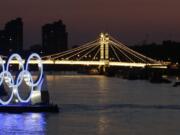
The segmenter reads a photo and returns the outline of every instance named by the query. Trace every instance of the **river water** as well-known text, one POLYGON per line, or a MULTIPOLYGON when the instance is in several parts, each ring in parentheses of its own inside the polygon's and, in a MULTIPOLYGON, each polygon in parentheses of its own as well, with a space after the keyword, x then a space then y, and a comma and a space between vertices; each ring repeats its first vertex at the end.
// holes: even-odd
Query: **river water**
POLYGON ((118 78, 111 78, 103 76, 73 75, 50 74, 47 75, 48 87, 50 94, 51 102, 58 104, 60 108, 60 114, 31 113, 17 114, 0 113, 0 135, 7 134, 18 135, 22 134, 45 135, 47 134, 52 135, 60 134, 58 135, 180 135, 180 87, 173 88, 171 84, 152 84, 147 81, 138 80, 134 81, 125 80, 118 78))

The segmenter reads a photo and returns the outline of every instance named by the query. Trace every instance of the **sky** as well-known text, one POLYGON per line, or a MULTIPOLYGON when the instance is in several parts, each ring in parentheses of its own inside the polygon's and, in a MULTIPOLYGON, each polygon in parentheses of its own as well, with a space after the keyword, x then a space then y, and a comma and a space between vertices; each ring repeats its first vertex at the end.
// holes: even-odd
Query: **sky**
POLYGON ((145 40, 150 43, 151 42, 159 42, 170 39, 173 40, 180 41, 180 0, 0 0, 0 29, 3 29, 5 23, 8 21, 17 17, 22 17, 24 24, 24 42, 25 48, 27 48, 34 44, 41 43, 41 26, 47 23, 51 23, 60 19, 66 24, 69 35, 69 46, 85 44, 83 43, 93 40, 98 36, 100 32, 107 32, 117 39, 128 45, 131 45, 141 43, 145 40))

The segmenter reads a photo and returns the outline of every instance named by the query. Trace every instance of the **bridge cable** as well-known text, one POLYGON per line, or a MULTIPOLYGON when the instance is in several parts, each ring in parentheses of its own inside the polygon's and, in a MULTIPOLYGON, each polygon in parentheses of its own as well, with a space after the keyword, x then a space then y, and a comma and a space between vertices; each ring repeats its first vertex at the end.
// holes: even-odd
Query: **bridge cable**
POLYGON ((95 54, 93 58, 94 59, 96 59, 97 54, 100 53, 100 47, 95 54))
POLYGON ((116 52, 112 45, 109 46, 112 48, 112 49, 115 55, 119 62, 121 62, 121 61, 116 52))
MULTIPOLYGON (((94 44, 92 44, 85 47, 81 48, 80 48, 77 50, 72 50, 64 54, 59 55, 53 58, 56 59, 63 56, 68 55, 72 53, 74 53, 78 51, 85 49, 90 48, 94 46, 94 44)), ((78 53, 76 53, 76 54, 77 54, 78 53)))
MULTIPOLYGON (((127 52, 138 59, 146 63, 146 60, 145 60, 136 54, 135 54, 128 50, 125 49, 128 49, 121 46, 118 44, 114 43, 115 46, 119 48, 125 50, 123 51, 127 52)), ((129 56, 129 58, 130 58, 130 57, 129 56)))
POLYGON ((127 49, 132 52, 136 54, 137 55, 139 55, 144 58, 149 60, 150 62, 157 63, 157 61, 153 59, 139 53, 129 48, 120 42, 115 39, 111 36, 109 37, 116 42, 118 44, 119 44, 127 49))
POLYGON ((44 58, 51 57, 64 53, 71 51, 74 51, 72 50, 77 49, 83 47, 85 48, 87 45, 90 45, 99 41, 97 39, 91 42, 89 42, 85 44, 71 50, 69 50, 62 52, 57 53, 45 56, 41 57, 44 58))
POLYGON ((97 45, 89 51, 78 59, 79 60, 83 59, 82 58, 90 53, 96 49, 99 45, 97 45))
POLYGON ((68 57, 68 59, 71 58, 76 55, 88 50, 89 49, 97 45, 92 45, 94 46, 91 46, 87 48, 85 48, 85 49, 80 51, 80 52, 75 53, 77 54, 73 54, 73 55, 68 57))
POLYGON ((117 50, 118 48, 118 51, 122 54, 132 62, 134 63, 135 61, 131 59, 128 55, 119 48, 119 46, 115 46, 117 45, 112 44, 117 50))

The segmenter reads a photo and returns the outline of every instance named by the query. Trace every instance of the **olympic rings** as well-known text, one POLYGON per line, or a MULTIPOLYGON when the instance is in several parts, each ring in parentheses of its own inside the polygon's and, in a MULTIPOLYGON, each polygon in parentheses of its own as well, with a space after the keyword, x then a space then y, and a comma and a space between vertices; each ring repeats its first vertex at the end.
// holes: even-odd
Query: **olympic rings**
MULTIPOLYGON (((4 75, 2 71, 0 74, 0 86, 3 82, 3 77, 4 75)), ((0 58, 0 62, 2 69, 3 72, 5 70, 4 67, 3 61, 1 57, 0 58)))
POLYGON ((26 62, 26 65, 25 70, 29 71, 28 70, 30 61, 32 58, 37 58, 38 66, 40 70, 40 74, 37 79, 37 80, 32 83, 31 82, 31 86, 37 86, 40 82, 43 75, 43 65, 41 59, 39 55, 34 53, 35 54, 30 55, 26 62))
POLYGON ((14 98, 13 98, 15 95, 15 99, 19 101, 21 103, 28 103, 31 101, 32 93, 34 89, 34 87, 37 87, 40 83, 43 77, 43 65, 41 59, 41 58, 38 54, 35 53, 31 54, 25 62, 23 60, 19 54, 12 54, 9 58, 5 66, 5 63, 0 56, 0 64, 1 68, 0 75, 0 86, 4 85, 3 84, 4 81, 10 89, 12 89, 11 93, 8 99, 5 101, 0 98, 0 104, 5 105, 10 104, 14 98), (29 96, 25 99, 22 98, 19 93, 19 88, 23 81, 25 81, 25 83, 31 90, 29 96), (32 64, 37 64, 40 72, 37 78, 38 79, 34 81, 32 75, 29 70, 29 65, 32 64), (13 76, 11 72, 9 71, 10 65, 12 62, 19 65, 19 71, 17 75, 13 76))
MULTIPOLYGON (((12 88, 14 84, 14 81, 12 76, 10 72, 6 71, 4 71, 3 74, 5 81, 9 88, 12 88)), ((10 103, 12 101, 13 97, 13 88, 12 90, 9 98, 7 101, 3 101, 0 97, 0 102, 2 105, 6 105, 10 103)))

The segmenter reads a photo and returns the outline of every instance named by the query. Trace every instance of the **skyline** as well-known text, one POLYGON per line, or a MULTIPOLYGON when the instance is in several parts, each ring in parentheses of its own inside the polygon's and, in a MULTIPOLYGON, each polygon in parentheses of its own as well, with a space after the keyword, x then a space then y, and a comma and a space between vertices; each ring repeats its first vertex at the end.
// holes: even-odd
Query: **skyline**
POLYGON ((80 45, 93 39, 98 36, 99 32, 108 32, 119 40, 128 45, 140 43, 145 39, 149 42, 160 42, 163 40, 167 40, 169 39, 179 41, 180 35, 180 29, 178 26, 180 23, 180 16, 178 16, 180 1, 176 0, 169 1, 155 0, 136 0, 132 1, 132 0, 121 1, 117 0, 113 0, 109 2, 101 0, 95 0, 87 1, 79 0, 73 1, 67 0, 63 0, 60 2, 57 0, 49 0, 45 1, 39 0, 38 2, 34 0, 29 1, 17 0, 15 1, 7 0, 0 2, 0 10, 1 14, 0 21, 0 29, 2 29, 6 22, 17 17, 22 17, 24 24, 24 44, 26 49, 31 45, 38 43, 42 44, 41 43, 41 28, 44 24, 59 20, 60 19, 66 24, 69 35, 69 47, 75 45, 80 45))

